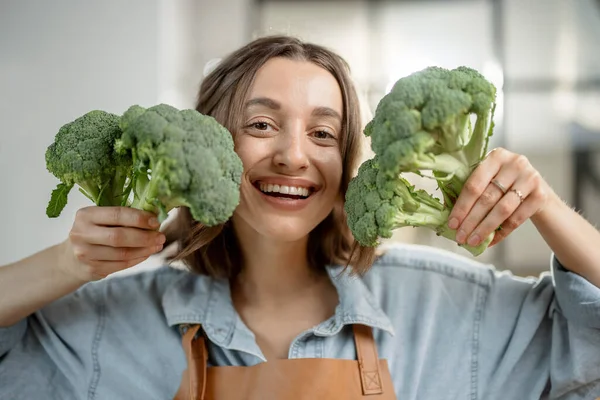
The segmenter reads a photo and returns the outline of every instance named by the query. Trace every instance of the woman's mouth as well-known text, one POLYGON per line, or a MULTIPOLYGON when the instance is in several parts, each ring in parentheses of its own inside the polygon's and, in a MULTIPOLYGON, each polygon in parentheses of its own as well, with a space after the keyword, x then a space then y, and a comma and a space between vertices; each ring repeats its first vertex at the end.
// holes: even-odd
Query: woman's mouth
POLYGON ((314 197, 313 195, 318 192, 320 188, 315 185, 311 185, 310 181, 292 182, 283 182, 280 178, 279 182, 265 181, 258 180, 252 183, 255 188, 259 193, 262 199, 272 206, 283 211, 299 211, 308 205, 314 197))
POLYGON ((309 187, 293 186, 283 185, 267 183, 258 182, 254 185, 256 185, 260 191, 269 196, 295 200, 304 199, 308 198, 314 190, 309 187))

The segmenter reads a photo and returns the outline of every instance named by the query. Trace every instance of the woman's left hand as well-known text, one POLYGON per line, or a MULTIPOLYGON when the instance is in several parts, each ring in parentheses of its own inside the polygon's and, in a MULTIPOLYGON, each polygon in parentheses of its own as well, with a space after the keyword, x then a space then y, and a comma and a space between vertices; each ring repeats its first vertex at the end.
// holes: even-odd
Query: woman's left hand
POLYGON ((461 244, 467 243, 472 246, 476 246, 485 238, 497 229, 493 240, 489 246, 493 246, 505 238, 528 219, 543 209, 547 202, 552 189, 531 164, 525 156, 513 153, 502 148, 493 149, 473 172, 466 182, 449 217, 449 228, 458 229, 456 241, 461 244))

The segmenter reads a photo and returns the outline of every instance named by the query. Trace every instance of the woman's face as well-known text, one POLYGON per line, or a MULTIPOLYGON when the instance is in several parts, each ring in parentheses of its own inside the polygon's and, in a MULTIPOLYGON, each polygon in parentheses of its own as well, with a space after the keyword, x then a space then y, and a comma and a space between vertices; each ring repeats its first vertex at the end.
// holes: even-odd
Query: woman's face
POLYGON ((341 120, 343 109, 341 90, 334 77, 327 71, 312 63, 281 58, 274 58, 265 63, 258 72, 246 103, 242 127, 236 134, 236 150, 244 165, 241 189, 241 200, 233 218, 234 224, 238 227, 242 224, 258 234, 277 240, 294 241, 305 237, 331 212, 336 200, 340 200, 340 185, 342 173, 342 161, 340 152, 341 120))

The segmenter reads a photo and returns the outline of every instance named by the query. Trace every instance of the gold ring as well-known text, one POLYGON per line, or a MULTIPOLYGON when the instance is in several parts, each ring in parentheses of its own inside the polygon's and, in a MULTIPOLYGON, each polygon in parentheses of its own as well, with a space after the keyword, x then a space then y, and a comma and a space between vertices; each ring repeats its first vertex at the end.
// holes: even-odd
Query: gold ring
POLYGON ((521 191, 520 190, 512 189, 511 188, 511 192, 513 192, 519 197, 520 203, 523 203, 524 199, 524 197, 521 191))
POLYGON ((507 189, 499 182, 497 182, 499 181, 495 179, 491 182, 496 186, 505 194, 507 193, 507 189))

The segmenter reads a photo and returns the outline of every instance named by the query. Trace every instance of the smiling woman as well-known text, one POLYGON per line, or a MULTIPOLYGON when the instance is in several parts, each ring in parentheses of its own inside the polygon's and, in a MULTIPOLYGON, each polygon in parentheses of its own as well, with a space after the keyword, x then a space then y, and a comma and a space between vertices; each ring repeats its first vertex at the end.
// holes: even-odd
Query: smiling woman
MULTIPOLYGON (((343 214, 346 189, 358 165, 362 133, 357 97, 344 61, 329 50, 288 37, 268 37, 250 43, 223 60, 201 85, 197 110, 214 118, 230 130, 243 166, 239 205, 230 221, 213 229, 195 223, 185 207, 166 231, 169 241, 178 243, 176 258, 184 261, 188 269, 165 268, 102 279, 130 267, 162 249, 165 238, 154 215, 128 207, 89 207, 78 211, 69 237, 59 244, 0 269, 0 398, 97 399, 359 399, 400 400, 477 399, 591 399, 600 395, 600 233, 559 199, 526 158, 498 148, 482 161, 467 180, 452 211, 451 223, 469 243, 501 224, 500 240, 529 218, 552 249, 551 274, 522 280, 457 254, 420 246, 397 244, 374 259, 375 249, 356 246, 343 214)), ((376 201, 363 202, 372 218, 389 216, 374 211, 376 201)), ((373 197, 394 196, 388 185, 373 197)))
POLYGON ((288 242, 301 239, 307 242, 310 265, 318 269, 324 265, 352 263, 358 272, 366 270, 374 258, 374 249, 356 245, 348 229, 343 212, 343 200, 351 175, 358 165, 362 143, 362 129, 359 103, 348 66, 339 56, 325 48, 285 37, 266 37, 233 53, 205 78, 201 87, 197 108, 202 113, 212 115, 232 132, 238 153, 244 164, 240 204, 232 220, 221 226, 208 228, 195 223, 187 211, 182 209, 174 223, 166 228, 167 245, 176 240, 183 246, 175 259, 184 261, 196 271, 214 276, 232 277, 238 274, 243 263, 237 240, 231 240, 233 227, 251 226, 255 232, 275 246, 278 241, 288 242))

